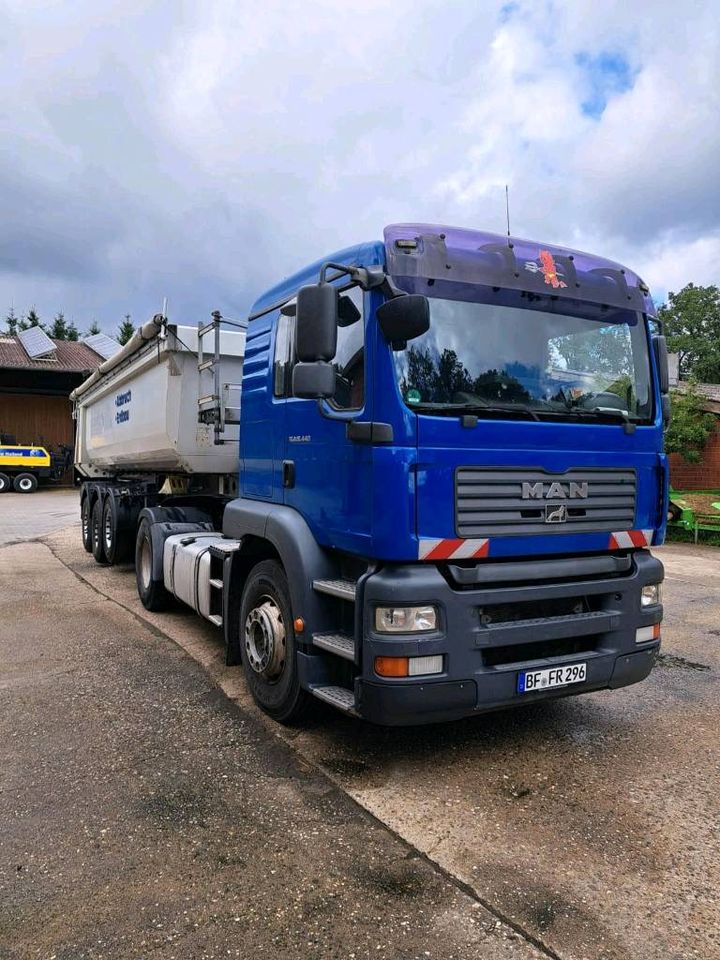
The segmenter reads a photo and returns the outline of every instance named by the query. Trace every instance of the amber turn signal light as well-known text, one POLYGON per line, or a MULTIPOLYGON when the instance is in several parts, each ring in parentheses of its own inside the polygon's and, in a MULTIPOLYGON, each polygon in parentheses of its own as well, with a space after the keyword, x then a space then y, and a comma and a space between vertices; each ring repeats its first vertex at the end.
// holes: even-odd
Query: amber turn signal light
POLYGON ((409 659, 405 657, 380 656, 375 658, 375 672, 380 676, 392 678, 405 677, 409 676, 409 659))

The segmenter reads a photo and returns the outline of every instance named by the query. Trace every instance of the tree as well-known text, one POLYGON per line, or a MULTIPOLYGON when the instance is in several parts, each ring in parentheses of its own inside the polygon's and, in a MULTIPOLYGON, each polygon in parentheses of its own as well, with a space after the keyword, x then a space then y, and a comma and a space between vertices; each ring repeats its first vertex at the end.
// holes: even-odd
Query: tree
POLYGON ((66 338, 68 341, 77 342, 79 338, 79 333, 74 321, 71 320, 67 325, 67 331, 66 338))
POLYGON ((86 336, 91 336, 99 334, 101 331, 99 326, 96 320, 94 319, 91 325, 86 334, 86 336))
POLYGON ((62 340, 67 340, 68 328, 62 311, 59 311, 54 318, 52 326, 50 327, 49 334, 53 339, 62 340))
POLYGON ((703 399, 692 384, 685 391, 671 391, 671 419, 665 437, 665 448, 668 453, 679 453, 687 463, 699 463, 702 459, 702 452, 717 426, 717 420, 713 414, 705 412, 703 405, 703 399))
POLYGON ((11 307, 6 317, 7 333, 11 336, 15 336, 17 332, 19 320, 15 312, 13 307, 11 307))
POLYGON ((126 314, 118 330, 117 339, 121 345, 125 345, 131 338, 135 330, 134 326, 132 323, 130 314, 126 314))
POLYGON ((39 327, 44 330, 44 325, 41 321, 34 307, 32 307, 28 312, 26 316, 21 318, 18 325, 20 330, 26 330, 32 327, 39 327))
POLYGON ((669 303, 659 309, 658 314, 664 326, 670 352, 678 354, 680 379, 711 383, 720 383, 720 291, 717 286, 696 286, 690 282, 678 293, 669 293, 669 303))

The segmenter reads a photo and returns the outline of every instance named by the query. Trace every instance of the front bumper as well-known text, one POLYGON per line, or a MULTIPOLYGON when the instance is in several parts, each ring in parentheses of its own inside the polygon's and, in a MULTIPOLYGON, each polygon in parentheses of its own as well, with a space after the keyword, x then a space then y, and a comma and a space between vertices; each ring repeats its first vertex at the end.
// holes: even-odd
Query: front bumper
MULTIPOLYGON (((661 621, 662 605, 640 607, 641 587, 663 580, 663 565, 647 551, 639 551, 626 559, 624 572, 577 577, 579 566, 570 558, 563 569, 556 559, 547 568, 554 576, 552 580, 542 578, 543 560, 533 564, 533 581, 504 579, 523 576, 522 567, 483 564, 483 583, 478 586, 458 583, 449 572, 432 565, 388 566, 366 579, 363 591, 363 669, 354 686, 357 713, 372 722, 395 725, 442 721, 503 708, 635 683, 647 677, 652 668, 660 640, 637 644, 636 629, 661 621), (374 608, 379 605, 415 605, 432 603, 439 609, 440 629, 432 635, 381 636, 373 631, 374 608), (574 662, 587 663, 587 679, 582 683, 524 694, 517 693, 518 671, 551 667, 574 662), (375 656, 425 656, 443 654, 444 673, 426 678, 383 679, 374 672, 375 656), (577 608, 577 613, 554 614, 569 602, 577 608), (526 615, 550 610, 550 615, 526 615)), ((470 568, 464 580, 473 580, 470 568)))

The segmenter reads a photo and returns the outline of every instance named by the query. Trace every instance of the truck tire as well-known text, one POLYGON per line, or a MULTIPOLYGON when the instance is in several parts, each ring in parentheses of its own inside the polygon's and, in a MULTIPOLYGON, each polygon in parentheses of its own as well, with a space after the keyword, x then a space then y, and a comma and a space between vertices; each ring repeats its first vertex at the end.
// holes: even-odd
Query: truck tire
POLYGON ((102 525, 105 553, 108 563, 112 565, 131 561, 133 553, 133 544, 128 531, 123 528, 121 521, 121 512, 114 496, 108 495, 105 499, 103 507, 103 521, 102 525))
POLYGON ((108 563, 104 548, 104 541, 102 529, 102 510, 103 504, 102 500, 99 496, 94 503, 91 515, 90 532, 93 557, 98 564, 105 565, 108 563))
POLYGON ((135 551, 135 558, 136 578, 138 594, 144 607, 151 612, 158 612, 166 609, 170 603, 171 598, 162 581, 152 580, 153 558, 153 546, 151 532, 151 522, 147 517, 143 517, 138 527, 135 551))
POLYGON ((0 473, 0 494, 8 491, 12 488, 12 484, 9 476, 3 473, 0 473))
POLYGON ((83 546, 87 553, 92 553, 91 516, 90 497, 86 494, 81 501, 81 534, 83 546))
POLYGON ((248 685, 255 701, 262 710, 274 719, 284 724, 295 724, 305 712, 310 701, 310 695, 300 687, 296 656, 296 646, 289 590, 286 576, 281 564, 274 560, 266 560, 253 567, 244 586, 240 608, 239 641, 242 663, 248 685))
POLYGON ((21 473, 14 477, 13 486, 16 492, 21 493, 32 493, 38 488, 38 480, 32 473, 21 473))

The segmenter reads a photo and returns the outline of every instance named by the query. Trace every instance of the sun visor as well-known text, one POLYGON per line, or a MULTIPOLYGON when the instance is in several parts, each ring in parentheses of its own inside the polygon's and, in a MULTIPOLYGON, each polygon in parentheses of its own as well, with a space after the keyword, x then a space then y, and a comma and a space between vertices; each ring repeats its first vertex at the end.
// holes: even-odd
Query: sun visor
POLYGON ((478 231, 421 224, 395 224, 385 227, 384 235, 388 273, 394 277, 418 277, 521 290, 645 312, 654 316, 655 310, 646 285, 636 274, 617 263, 574 250, 478 231))

